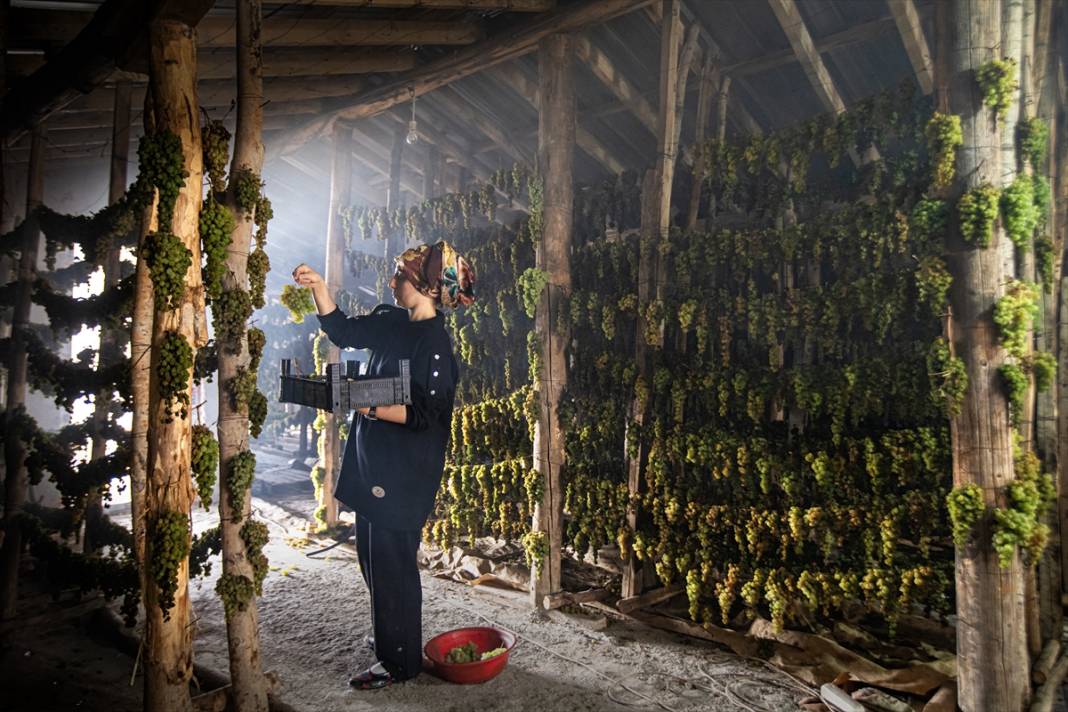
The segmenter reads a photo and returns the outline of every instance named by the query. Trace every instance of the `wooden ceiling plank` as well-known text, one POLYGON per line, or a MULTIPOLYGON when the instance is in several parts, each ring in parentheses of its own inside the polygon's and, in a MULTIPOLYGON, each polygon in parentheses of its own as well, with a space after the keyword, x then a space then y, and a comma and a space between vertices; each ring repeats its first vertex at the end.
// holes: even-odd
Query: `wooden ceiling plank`
POLYGON ((384 86, 352 97, 350 101, 339 103, 336 111, 295 130, 283 140, 268 146, 268 156, 273 157, 296 149, 311 137, 319 135, 337 119, 356 119, 374 115, 409 100, 412 94, 422 95, 458 80, 533 51, 542 39, 554 33, 576 31, 592 23, 607 21, 645 6, 655 0, 586 0, 536 18, 521 30, 502 33, 483 42, 443 57, 404 75, 384 86))
POLYGON ((351 8, 402 9, 410 8, 417 9, 528 12, 545 12, 554 9, 557 0, 266 0, 263 4, 267 6, 327 6, 351 8))
POLYGON ((889 7, 920 86, 925 96, 930 94, 934 91, 932 55, 926 38, 924 34, 920 17, 913 0, 888 0, 889 7))

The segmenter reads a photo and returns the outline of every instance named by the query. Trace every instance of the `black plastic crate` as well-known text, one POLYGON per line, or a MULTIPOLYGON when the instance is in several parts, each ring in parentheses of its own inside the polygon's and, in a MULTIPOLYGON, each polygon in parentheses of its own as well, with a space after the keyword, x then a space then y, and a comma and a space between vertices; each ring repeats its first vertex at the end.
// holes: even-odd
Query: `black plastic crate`
POLYGON ((343 415, 357 408, 411 403, 409 360, 399 360, 399 375, 394 377, 381 377, 359 376, 356 371, 357 361, 347 361, 347 373, 343 374, 341 364, 336 363, 328 364, 324 375, 293 375, 291 359, 283 359, 281 363, 280 392, 279 401, 307 406, 343 415))

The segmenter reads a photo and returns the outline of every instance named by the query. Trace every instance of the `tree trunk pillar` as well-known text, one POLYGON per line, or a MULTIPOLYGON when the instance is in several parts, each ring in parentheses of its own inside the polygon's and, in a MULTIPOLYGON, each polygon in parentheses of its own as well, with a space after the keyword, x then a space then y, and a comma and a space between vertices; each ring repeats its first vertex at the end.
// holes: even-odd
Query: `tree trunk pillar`
MULTIPOLYGON (((1003 244, 1008 239, 999 229, 988 248, 976 248, 955 235, 950 239, 950 267, 954 280, 951 296, 953 349, 966 365, 969 382, 959 415, 953 418, 953 472, 955 485, 976 484, 982 488, 987 504, 1006 506, 1006 487, 1013 479, 1013 460, 1007 398, 997 370, 1007 357, 991 317, 994 302, 1003 293, 1006 279, 1003 244)), ((956 551, 956 588, 958 623, 958 700, 964 712, 1020 712, 1027 703, 1030 692, 1024 601, 1024 569, 1018 552, 1008 568, 1001 568, 992 545, 990 517, 983 519, 972 542, 956 551)), ((953 0, 948 25, 938 29, 953 32, 948 61, 950 111, 961 116, 964 143, 958 153, 955 198, 965 191, 986 183, 1000 185, 1000 137, 990 109, 982 104, 974 71, 993 58, 1001 43, 1001 3, 997 0, 953 0)))
MULTIPOLYGON (((194 350, 203 344, 197 325, 203 323, 203 288, 201 280, 201 256, 198 227, 202 195, 202 152, 196 88, 196 47, 194 30, 183 22, 161 18, 150 25, 150 72, 157 132, 170 131, 180 139, 187 178, 177 197, 171 230, 192 253, 192 262, 186 276, 185 288, 175 310, 156 310, 154 316, 148 440, 146 523, 150 543, 157 523, 164 513, 190 514, 194 491, 191 475, 191 411, 165 422, 166 406, 160 396, 158 375, 160 348, 169 331, 181 335, 194 350)), ((166 620, 160 607, 160 591, 150 576, 145 589, 145 674, 144 703, 146 712, 186 712, 192 709, 188 686, 192 673, 192 627, 188 582, 188 556, 178 566, 174 604, 166 620)), ((154 555, 149 543, 145 565, 151 572, 154 555)), ((190 394, 192 368, 185 392, 190 394)))

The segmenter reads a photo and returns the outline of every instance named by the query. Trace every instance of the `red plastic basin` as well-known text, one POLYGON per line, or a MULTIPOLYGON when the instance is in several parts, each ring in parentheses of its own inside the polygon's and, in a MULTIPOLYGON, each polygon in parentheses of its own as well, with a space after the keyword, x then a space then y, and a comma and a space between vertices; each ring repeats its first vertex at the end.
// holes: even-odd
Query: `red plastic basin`
POLYGON ((432 664, 431 673, 445 680, 460 684, 473 684, 482 683, 493 678, 503 670, 508 661, 510 651, 515 644, 515 638, 511 633, 490 627, 469 627, 448 631, 433 638, 424 645, 424 653, 432 664), (445 659, 449 650, 472 642, 480 654, 501 647, 507 649, 504 653, 486 660, 479 660, 468 663, 447 663, 445 659))

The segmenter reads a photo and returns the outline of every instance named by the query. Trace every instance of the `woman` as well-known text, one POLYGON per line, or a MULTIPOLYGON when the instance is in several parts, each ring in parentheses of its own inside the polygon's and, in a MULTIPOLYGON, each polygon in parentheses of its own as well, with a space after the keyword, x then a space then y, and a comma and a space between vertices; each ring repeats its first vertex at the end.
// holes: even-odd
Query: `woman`
POLYGON ((334 496, 356 512, 358 563, 371 595, 373 636, 364 639, 379 659, 375 665, 353 676, 349 682, 356 689, 376 689, 417 676, 422 664, 421 587, 416 557, 422 528, 433 507, 442 476, 458 371, 440 307, 452 308, 473 303, 474 274, 466 262, 444 241, 407 250, 397 258, 397 269, 389 284, 397 307, 378 305, 370 315, 352 318, 339 311, 321 276, 304 263, 292 272, 296 283, 312 289, 322 329, 337 347, 370 349, 369 376, 397 376, 399 360, 410 360, 411 405, 392 405, 358 409, 353 420, 334 496))

